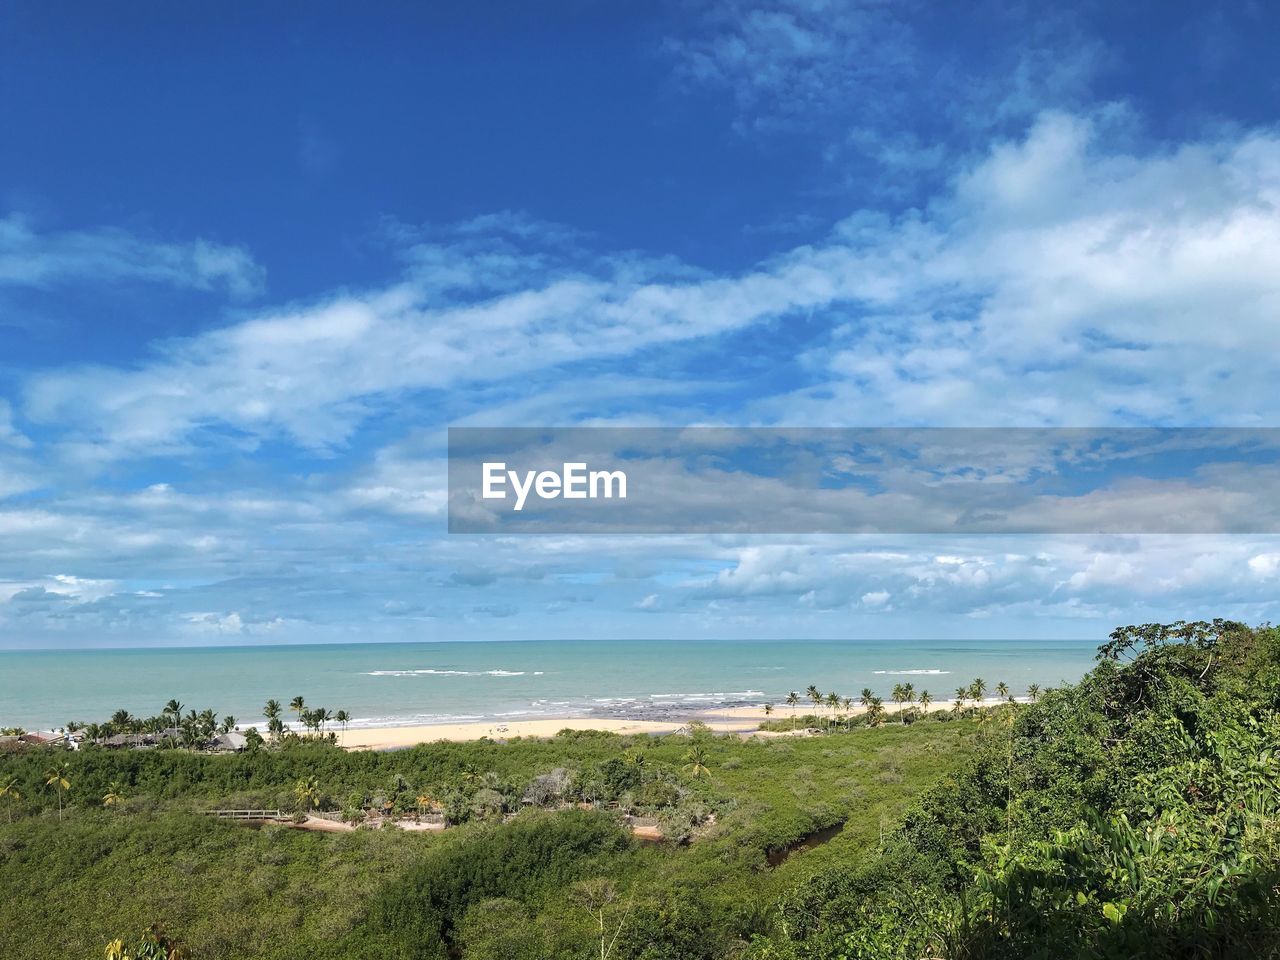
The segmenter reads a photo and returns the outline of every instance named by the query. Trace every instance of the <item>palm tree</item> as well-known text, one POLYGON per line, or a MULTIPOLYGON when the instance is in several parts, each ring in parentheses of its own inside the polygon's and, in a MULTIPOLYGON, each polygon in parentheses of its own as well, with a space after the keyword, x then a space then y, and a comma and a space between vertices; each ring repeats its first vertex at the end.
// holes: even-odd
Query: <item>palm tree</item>
POLYGON ((276 728, 272 721, 279 721, 281 709, 281 705, 279 701, 275 699, 269 699, 264 706, 263 715, 267 722, 267 729, 274 736, 276 728))
POLYGON ((708 765, 708 756, 702 744, 695 744, 684 755, 685 764, 682 769, 696 778, 703 776, 711 777, 708 765))
POLYGON ((623 758, 627 765, 643 770, 646 760, 644 751, 635 747, 629 747, 623 751, 623 758))
POLYGON ((70 782, 68 778, 68 767, 65 762, 46 771, 45 776, 46 786, 53 786, 58 798, 59 820, 62 820, 62 793, 70 789, 70 782))
POLYGON ((231 715, 224 716, 220 726, 222 734, 228 734, 232 732, 236 725, 236 718, 231 715))
POLYGON ((345 734, 349 723, 351 719, 350 713, 344 709, 339 709, 334 715, 333 719, 341 725, 343 729, 343 745, 345 745, 345 734))
POLYGON ((305 708, 305 701, 302 695, 298 695, 293 698, 290 703, 290 708, 298 714, 300 719, 305 708))
POLYGON ((964 704, 968 697, 969 692, 969 688, 965 687, 958 687, 955 692, 955 700, 953 708, 955 713, 959 714, 964 708, 964 704))
POLYGON ((104 806, 113 806, 124 800, 123 789, 118 782, 112 781, 109 785, 106 793, 102 799, 104 806))
POLYGON ((806 695, 813 705, 815 710, 821 705, 823 698, 821 693, 816 686, 811 684, 807 688, 806 695))
POLYGON ((799 695, 794 691, 792 691, 787 694, 786 701, 792 708, 793 714, 793 721, 792 728, 794 732, 796 721, 796 707, 799 701, 799 695))
POLYGON ((324 730, 324 724, 333 720, 334 714, 327 708, 321 707, 316 709, 316 717, 319 727, 319 731, 323 736, 324 730))
POLYGON ((930 693, 927 689, 922 689, 919 696, 919 703, 922 710, 927 712, 932 702, 932 697, 930 693))
POLYGON ((892 690, 892 697, 898 708, 898 712, 900 720, 902 719, 902 705, 906 699, 906 693, 902 684, 895 684, 892 690))
POLYGON ((974 680, 970 685, 969 690, 969 698, 974 700, 976 705, 980 705, 984 698, 984 694, 986 690, 986 682, 980 677, 974 680))
POLYGON ((294 795, 300 808, 310 812, 319 801, 319 791, 318 782, 314 776, 298 780, 294 788, 294 795))
POLYGON ((1008 684, 1003 681, 999 681, 995 687, 997 695, 1000 699, 1008 699, 1010 692, 1008 684))
POLYGON ((867 707, 867 713, 870 725, 877 726, 883 722, 884 713, 882 700, 878 697, 872 697, 867 707))
POLYGON ((868 687, 864 687, 860 694, 860 704, 864 707, 869 707, 874 697, 872 690, 868 687))
POLYGON ((834 691, 828 693, 826 699, 826 703, 828 707, 833 714, 839 707, 841 700, 840 696, 834 691))
POLYGON ((180 722, 184 705, 176 699, 170 699, 165 706, 163 711, 163 715, 172 717, 172 726, 177 727, 180 722))
POLYGON ((22 797, 21 793, 17 789, 18 778, 14 776, 0 784, 0 797, 6 798, 8 810, 8 822, 12 823, 12 805, 15 800, 21 801, 22 797))
POLYGON ((771 717, 774 711, 774 707, 772 703, 765 703, 763 708, 766 718, 771 717))
POLYGON ((206 738, 212 737, 217 729, 217 715, 212 709, 206 708, 199 716, 199 724, 202 735, 206 738))
POLYGON ((1027 693, 1029 698, 1032 702, 1036 702, 1040 693, 1040 686, 1035 683, 1030 683, 1027 688, 1027 693))

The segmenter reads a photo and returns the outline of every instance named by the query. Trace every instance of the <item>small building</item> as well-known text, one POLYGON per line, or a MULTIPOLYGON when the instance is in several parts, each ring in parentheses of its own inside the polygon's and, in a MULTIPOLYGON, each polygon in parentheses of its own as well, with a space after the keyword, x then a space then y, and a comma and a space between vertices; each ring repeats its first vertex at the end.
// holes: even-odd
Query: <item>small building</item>
POLYGON ((209 744, 209 749, 214 752, 243 752, 247 746, 247 738, 243 733, 233 732, 221 734, 212 739, 209 744))

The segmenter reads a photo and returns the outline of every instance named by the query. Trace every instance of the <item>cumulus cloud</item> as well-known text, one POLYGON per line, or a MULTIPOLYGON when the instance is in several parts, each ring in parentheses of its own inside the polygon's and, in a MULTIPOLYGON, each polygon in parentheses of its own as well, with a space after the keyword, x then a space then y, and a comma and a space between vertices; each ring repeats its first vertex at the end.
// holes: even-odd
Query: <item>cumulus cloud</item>
POLYGON ((981 162, 954 177, 952 191, 921 218, 888 225, 861 216, 847 221, 841 232, 887 280, 883 297, 864 301, 865 313, 839 326, 816 365, 828 371, 822 383, 763 403, 760 411, 800 421, 844 407, 857 409, 863 418, 981 424, 1036 421, 1053 424, 1266 422, 1276 411, 1251 404, 1244 412, 1237 400, 1275 375, 1270 357, 1280 293, 1280 138, 1267 131, 1137 155, 1112 149, 1108 117, 1042 115, 1024 138, 996 145, 981 162))

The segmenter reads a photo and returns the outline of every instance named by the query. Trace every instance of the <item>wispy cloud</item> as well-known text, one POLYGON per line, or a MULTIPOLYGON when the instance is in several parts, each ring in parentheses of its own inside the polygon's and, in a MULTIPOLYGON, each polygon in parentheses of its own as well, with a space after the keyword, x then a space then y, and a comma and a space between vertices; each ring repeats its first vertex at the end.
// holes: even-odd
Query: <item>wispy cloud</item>
POLYGON ((221 292, 236 298, 248 298, 263 292, 265 272, 244 248, 199 239, 191 242, 173 243, 144 238, 124 230, 107 227, 88 230, 38 231, 23 217, 12 215, 0 220, 0 286, 45 289, 77 284, 102 286, 122 282, 156 283, 174 287, 221 292))
MULTIPOLYGON (((1278 417, 1275 318, 1280 310, 1280 134, 1265 128, 1179 143, 1136 147, 1125 111, 1041 112, 1015 134, 993 136, 982 150, 936 158, 942 184, 916 212, 894 215, 849 209, 834 230, 740 270, 709 272, 660 257, 602 250, 594 238, 507 212, 441 229, 384 224, 399 255, 396 276, 382 284, 319 294, 311 301, 255 309, 197 335, 160 342, 129 362, 24 373, 14 402, 0 404, 0 632, 39 637, 360 639, 404 637, 405 624, 447 624, 451 636, 715 635, 747 622, 764 635, 847 635, 908 614, 918 622, 1093 623, 1119 616, 1272 615, 1278 545, 1268 537, 1123 538, 553 537, 475 541, 444 536, 443 425, 450 422, 778 423, 800 425, 1266 424, 1278 417), (565 602, 588 590, 595 604, 565 602)), ((200 258, 197 244, 164 246, 113 231, 43 235, 10 218, 0 249, 0 282, 44 289, 66 282, 150 281, 235 294, 259 290, 262 272, 236 247, 200 258)))
POLYGON ((819 145, 833 175, 824 189, 851 188, 886 195, 909 194, 945 173, 945 160, 980 148, 993 133, 1010 133, 1029 118, 1048 109, 1079 110, 1091 107, 1094 82, 1114 61, 1104 43, 1086 35, 1068 12, 1004 4, 978 4, 952 10, 910 2, 803 0, 719 0, 704 6, 701 18, 664 43, 678 76, 688 84, 726 92, 736 105, 735 127, 740 133, 805 133, 819 145))
POLYGON ((40 373, 27 382, 23 414, 103 456, 172 449, 194 440, 252 444, 283 439, 317 449, 346 443, 365 420, 406 397, 438 393, 437 423, 463 412, 443 392, 521 383, 538 374, 591 364, 591 374, 626 369, 635 355, 694 349, 746 329, 798 316, 821 318, 806 363, 809 383, 748 401, 732 415, 761 422, 992 425, 1255 422, 1277 413, 1262 395, 1246 416, 1233 397, 1275 377, 1273 318, 1280 300, 1280 137, 1267 130, 1135 154, 1118 148, 1113 118, 1047 113, 1022 137, 996 143, 980 161, 959 170, 925 213, 896 219, 854 213, 820 244, 797 247, 738 275, 707 276, 597 257, 589 266, 544 254, 533 264, 463 265, 473 240, 432 244, 433 257, 415 254, 407 276, 385 288, 340 294, 309 305, 269 311, 242 323, 159 345, 151 359, 131 369, 97 367, 40 373))

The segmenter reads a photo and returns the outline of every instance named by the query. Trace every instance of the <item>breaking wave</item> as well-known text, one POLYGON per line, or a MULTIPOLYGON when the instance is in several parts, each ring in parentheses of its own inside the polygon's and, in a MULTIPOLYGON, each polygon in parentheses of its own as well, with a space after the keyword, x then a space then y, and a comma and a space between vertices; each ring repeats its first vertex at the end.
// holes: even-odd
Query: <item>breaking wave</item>
POLYGON ((404 677, 425 675, 434 676, 469 676, 473 677, 484 676, 507 677, 524 676, 528 675, 539 676, 543 675, 544 671, 514 671, 498 669, 481 671, 475 671, 425 668, 427 669, 397 670, 381 670, 367 671, 364 675, 375 676, 383 676, 404 677))

